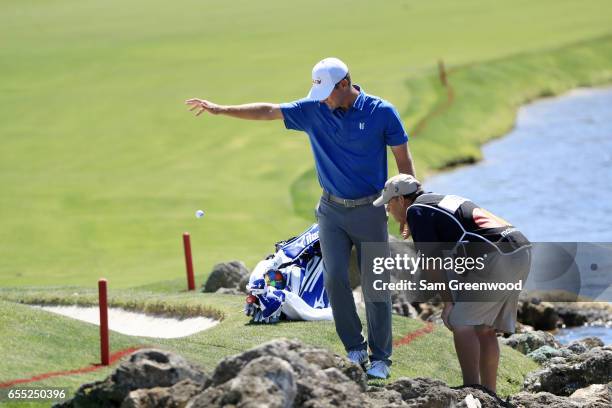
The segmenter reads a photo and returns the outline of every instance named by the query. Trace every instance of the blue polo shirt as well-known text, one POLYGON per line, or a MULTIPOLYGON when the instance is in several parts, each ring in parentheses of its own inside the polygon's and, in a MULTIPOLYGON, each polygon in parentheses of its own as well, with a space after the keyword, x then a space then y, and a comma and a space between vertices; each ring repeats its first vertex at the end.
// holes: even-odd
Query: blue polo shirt
POLYGON ((407 143, 408 137, 395 107, 383 99, 367 94, 355 84, 360 93, 352 107, 346 111, 339 109, 332 111, 324 103, 304 99, 280 105, 286 128, 306 132, 309 136, 311 146, 314 156, 319 182, 322 188, 332 194, 342 198, 355 199, 380 193, 387 179, 387 147, 407 143))

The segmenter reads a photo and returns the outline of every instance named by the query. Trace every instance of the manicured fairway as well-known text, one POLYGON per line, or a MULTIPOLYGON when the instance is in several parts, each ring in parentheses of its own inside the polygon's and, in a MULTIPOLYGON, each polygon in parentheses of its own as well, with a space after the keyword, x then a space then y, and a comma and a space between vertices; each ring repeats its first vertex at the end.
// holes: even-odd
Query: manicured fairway
POLYGON ((487 1, 385 2, 383 6, 365 1, 256 2, 158 1, 106 2, 9 0, 0 3, 0 226, 0 286, 75 284, 93 286, 98 276, 106 276, 114 287, 126 287, 180 277, 183 273, 180 235, 186 229, 192 233, 197 272, 206 274, 218 260, 241 259, 251 266, 271 249, 272 243, 300 232, 309 222, 317 193, 311 153, 305 135, 284 130, 282 123, 245 123, 217 117, 191 117, 182 102, 197 95, 227 104, 261 100, 286 101, 302 97, 308 89, 311 65, 324 56, 337 55, 348 62, 356 83, 398 105, 409 130, 447 97, 436 78, 435 69, 439 57, 458 72, 452 75, 460 108, 454 116, 440 116, 411 141, 420 175, 460 156, 477 155, 477 143, 509 127, 515 105, 551 86, 548 68, 564 74, 552 92, 572 86, 576 71, 588 84, 610 81, 610 37, 590 41, 608 34, 612 25, 612 3, 605 1, 509 1, 492 3, 487 1), (550 57, 552 50, 586 40, 578 55, 550 57), (197 208, 208 213, 202 220, 194 218, 197 208), (526 54, 536 59, 532 65, 524 63, 526 54), (535 70, 540 80, 530 84, 535 70), (483 111, 491 121, 481 121, 483 111))

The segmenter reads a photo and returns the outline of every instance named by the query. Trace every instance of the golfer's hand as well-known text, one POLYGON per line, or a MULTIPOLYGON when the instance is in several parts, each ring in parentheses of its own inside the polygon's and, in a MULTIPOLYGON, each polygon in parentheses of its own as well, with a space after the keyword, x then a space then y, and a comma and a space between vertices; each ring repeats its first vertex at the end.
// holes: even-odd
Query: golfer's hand
POLYGON ((444 308, 442 312, 441 317, 445 326, 450 330, 453 331, 452 327, 449 322, 449 316, 451 312, 454 305, 453 304, 453 303, 448 302, 450 303, 445 303, 444 308))
POLYGON ((190 111, 196 111, 196 116, 201 115, 205 111, 215 115, 221 113, 223 109, 222 106, 215 104, 209 101, 196 98, 185 100, 185 104, 191 106, 190 111))
POLYGON ((410 232, 407 223, 402 223, 399 228, 400 229, 400 233, 403 238, 404 239, 408 239, 410 236, 410 232))

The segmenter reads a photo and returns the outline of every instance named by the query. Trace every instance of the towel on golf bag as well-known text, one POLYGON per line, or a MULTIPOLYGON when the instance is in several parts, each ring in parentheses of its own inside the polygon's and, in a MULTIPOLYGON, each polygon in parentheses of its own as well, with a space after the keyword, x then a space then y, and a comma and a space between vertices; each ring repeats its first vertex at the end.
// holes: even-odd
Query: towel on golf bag
POLYGON ((253 317, 253 322, 264 323, 275 323, 283 316, 290 320, 332 320, 332 315, 328 297, 324 287, 324 269, 319 241, 319 231, 318 224, 314 224, 298 236, 276 244, 276 252, 257 264, 250 276, 249 282, 246 289, 248 293, 245 314, 253 317))

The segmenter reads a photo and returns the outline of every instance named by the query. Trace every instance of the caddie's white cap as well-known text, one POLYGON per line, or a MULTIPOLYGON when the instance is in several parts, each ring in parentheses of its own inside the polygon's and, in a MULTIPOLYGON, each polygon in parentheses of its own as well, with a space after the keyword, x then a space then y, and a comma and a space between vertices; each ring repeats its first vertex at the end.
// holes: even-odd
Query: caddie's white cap
POLYGON ((312 71, 312 87, 306 98, 310 100, 315 100, 319 101, 324 100, 330 95, 333 90, 335 85, 343 79, 348 74, 348 66, 338 58, 330 57, 322 60, 315 65, 312 71))
POLYGON ((416 192, 421 185, 419 181, 411 175, 403 174, 399 174, 388 179, 385 184, 382 195, 373 202, 374 206, 381 206, 388 203, 392 198, 398 196, 409 195, 416 192))

